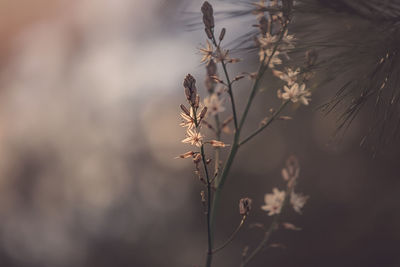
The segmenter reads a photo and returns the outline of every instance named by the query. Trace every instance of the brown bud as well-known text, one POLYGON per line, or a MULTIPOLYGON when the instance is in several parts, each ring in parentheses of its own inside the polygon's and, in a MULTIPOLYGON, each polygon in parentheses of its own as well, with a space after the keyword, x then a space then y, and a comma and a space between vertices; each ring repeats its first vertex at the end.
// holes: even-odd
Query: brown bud
POLYGON ((183 85, 185 89, 185 94, 188 101, 193 107, 195 104, 197 93, 196 84, 195 86, 196 81, 192 75, 189 74, 185 77, 183 85))
POLYGON ((223 27, 222 29, 219 36, 219 41, 222 41, 225 35, 226 31, 225 27, 224 29, 223 27))
POLYGON ((202 120, 205 116, 207 112, 207 107, 204 107, 201 112, 200 115, 200 120, 202 120))
POLYGON ((192 151, 189 151, 185 153, 180 155, 177 157, 175 158, 181 158, 185 159, 188 158, 193 157, 196 153, 192 151))
POLYGON ((201 10, 203 14, 203 22, 205 26, 205 28, 211 29, 214 28, 214 24, 213 9, 211 5, 208 1, 205 1, 202 6, 201 9, 201 10))
POLYGON ((245 77, 244 75, 237 75, 234 79, 234 81, 237 81, 245 77))
POLYGON ((193 158, 193 162, 196 164, 200 162, 202 158, 200 154, 198 152, 193 158))
POLYGON ((245 216, 243 215, 248 215, 251 209, 252 200, 249 198, 241 198, 239 202, 239 209, 240 215, 245 216))
POLYGON ((181 103, 180 107, 183 112, 188 116, 190 116, 190 113, 188 109, 182 104, 181 103))

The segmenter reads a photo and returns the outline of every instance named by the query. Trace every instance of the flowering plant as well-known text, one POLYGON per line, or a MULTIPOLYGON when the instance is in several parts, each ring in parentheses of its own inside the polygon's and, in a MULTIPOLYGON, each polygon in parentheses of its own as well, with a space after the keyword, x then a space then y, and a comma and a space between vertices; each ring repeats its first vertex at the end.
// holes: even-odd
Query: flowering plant
MULTIPOLYGON (((288 27, 292 17, 293 1, 289 0, 269 1, 268 6, 264 0, 254 4, 254 13, 257 17, 259 33, 255 40, 259 50, 259 57, 260 63, 257 72, 240 74, 231 79, 228 70, 228 65, 239 62, 238 58, 232 58, 228 50, 224 49, 222 45, 226 32, 224 27, 216 39, 213 8, 209 2, 204 2, 201 8, 205 32, 208 39, 205 46, 199 49, 202 56, 201 62, 205 63, 207 72, 205 84, 208 94, 202 101, 198 92, 195 78, 190 73, 186 76, 183 83, 184 91, 188 106, 180 104, 182 121, 180 125, 186 129, 186 137, 181 141, 194 146, 193 150, 181 154, 177 158, 192 158, 195 168, 195 174, 204 185, 206 189, 200 193, 206 216, 208 245, 206 259, 206 267, 211 266, 213 255, 224 248, 235 238, 236 234, 244 224, 252 208, 252 200, 246 197, 239 200, 239 212, 242 218, 237 228, 224 244, 214 248, 215 221, 218 213, 220 196, 235 158, 240 148, 277 120, 286 120, 291 118, 280 114, 290 102, 308 105, 310 101, 311 93, 306 87, 306 83, 312 76, 307 67, 303 71, 299 68, 279 68, 291 58, 287 55, 295 46, 296 38, 289 34, 288 27), (273 75, 287 83, 276 93, 282 102, 278 109, 272 109, 268 117, 261 121, 260 127, 247 136, 242 137, 242 132, 251 107, 259 89, 262 78, 267 71, 271 71, 273 75), (253 83, 243 112, 240 117, 236 108, 233 86, 235 82, 247 76, 253 83), (222 118, 223 112, 228 108, 224 106, 225 99, 229 99, 232 114, 226 118, 222 118), (222 140, 222 133, 232 133, 233 137, 229 144, 222 140), (219 149, 229 149, 229 154, 226 159, 222 161, 219 149), (205 146, 211 146, 215 152, 213 158, 206 154, 205 146), (210 139, 206 134, 204 128, 208 129, 215 135, 210 139), (224 74, 221 78, 217 72, 218 62, 224 74)), ((265 194, 265 204, 261 208, 274 218, 270 228, 265 233, 263 240, 250 254, 244 252, 241 266, 246 266, 267 243, 272 232, 278 229, 279 217, 287 202, 291 204, 296 212, 300 213, 308 198, 293 191, 299 175, 299 165, 296 158, 290 156, 285 167, 282 171, 282 175, 287 184, 286 190, 273 189, 273 194, 265 194)), ((306 60, 306 67, 316 62, 316 53, 307 53, 306 60)), ((295 230, 299 229, 290 223, 283 223, 283 228, 295 230)))

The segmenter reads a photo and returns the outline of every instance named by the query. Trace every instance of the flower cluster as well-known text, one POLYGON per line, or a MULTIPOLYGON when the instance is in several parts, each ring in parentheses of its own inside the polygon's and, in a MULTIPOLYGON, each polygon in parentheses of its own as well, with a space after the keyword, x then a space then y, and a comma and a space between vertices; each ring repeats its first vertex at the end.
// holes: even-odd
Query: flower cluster
POLYGON ((267 212, 269 216, 280 214, 283 207, 288 198, 290 198, 289 201, 293 208, 297 213, 301 214, 301 210, 306 203, 309 197, 302 194, 295 193, 294 190, 297 179, 299 175, 300 169, 297 159, 293 156, 288 158, 286 163, 286 167, 282 169, 282 177, 287 183, 287 191, 282 190, 282 191, 276 188, 273 189, 273 194, 265 194, 265 204, 260 208, 267 212))
POLYGON ((305 81, 309 78, 304 73, 303 77, 303 81, 299 82, 298 77, 300 74, 300 68, 295 69, 287 68, 283 71, 277 70, 276 67, 283 64, 283 60, 279 57, 283 55, 288 59, 290 58, 288 54, 295 46, 296 38, 292 35, 288 34, 288 29, 284 30, 281 35, 274 33, 273 29, 277 27, 280 28, 284 27, 286 22, 282 12, 278 12, 271 14, 267 19, 264 13, 270 8, 277 8, 279 2, 275 1, 270 1, 268 8, 264 0, 254 4, 256 8, 253 13, 256 14, 259 22, 256 26, 260 29, 260 33, 256 40, 259 47, 259 60, 270 68, 275 76, 286 82, 287 84, 283 86, 283 92, 279 88, 277 97, 285 101, 290 101, 294 103, 298 102, 305 105, 309 104, 311 93, 306 87, 305 81))

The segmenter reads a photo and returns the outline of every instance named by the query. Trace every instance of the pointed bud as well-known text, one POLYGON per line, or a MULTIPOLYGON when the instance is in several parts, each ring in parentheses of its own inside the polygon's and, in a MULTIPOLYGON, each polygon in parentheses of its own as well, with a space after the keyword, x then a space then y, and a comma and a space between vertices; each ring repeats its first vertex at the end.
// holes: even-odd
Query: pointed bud
POLYGON ((185 77, 183 85, 185 89, 185 94, 188 101, 193 107, 195 104, 197 93, 196 84, 195 86, 196 81, 192 75, 189 74, 185 77))
POLYGON ((204 107, 201 112, 200 115, 200 120, 202 120, 205 116, 207 112, 207 107, 204 107))
POLYGON ((214 28, 214 24, 213 9, 211 4, 207 1, 205 1, 202 6, 201 9, 201 11, 203 15, 203 22, 206 28, 210 29, 210 30, 214 28))
POLYGON ((183 112, 188 116, 190 117, 190 113, 188 109, 182 104, 181 103, 180 107, 183 112))
POLYGON ((219 37, 219 41, 222 41, 225 35, 226 31, 226 30, 227 29, 223 28, 220 33, 219 37))
POLYGON ((245 216, 243 215, 248 215, 251 209, 252 200, 249 198, 241 198, 239 202, 239 209, 240 215, 245 216))

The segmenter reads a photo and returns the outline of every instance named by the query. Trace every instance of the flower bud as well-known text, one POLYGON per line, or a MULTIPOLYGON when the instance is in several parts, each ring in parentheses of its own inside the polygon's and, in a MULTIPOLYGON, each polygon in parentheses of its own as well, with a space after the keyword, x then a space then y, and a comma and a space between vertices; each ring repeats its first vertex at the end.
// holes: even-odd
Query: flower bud
POLYGON ((251 209, 252 200, 249 198, 241 198, 239 202, 239 209, 240 215, 245 216, 243 215, 248 215, 251 209))
POLYGON ((192 75, 189 74, 185 77, 183 85, 185 89, 185 94, 188 101, 192 106, 194 106, 196 101, 197 91, 195 83, 196 81, 192 75))
POLYGON ((223 28, 220 33, 219 37, 219 41, 222 41, 225 35, 226 31, 226 30, 227 29, 223 28))
POLYGON ((210 29, 214 28, 214 24, 213 9, 211 5, 208 1, 205 1, 202 6, 201 9, 201 10, 203 14, 203 22, 206 28, 212 30, 210 29))

